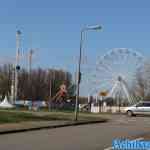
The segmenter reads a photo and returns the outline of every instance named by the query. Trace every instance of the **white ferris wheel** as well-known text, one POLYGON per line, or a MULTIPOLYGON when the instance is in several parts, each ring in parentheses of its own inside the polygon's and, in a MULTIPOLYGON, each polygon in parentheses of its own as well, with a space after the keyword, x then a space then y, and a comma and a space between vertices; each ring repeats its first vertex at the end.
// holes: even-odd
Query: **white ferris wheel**
POLYGON ((92 70, 88 71, 87 75, 86 76, 88 84, 88 92, 90 95, 94 95, 99 93, 101 91, 107 90, 108 92, 108 97, 116 98, 118 94, 130 103, 134 101, 133 100, 131 93, 130 95, 130 89, 135 79, 135 74, 138 68, 140 68, 144 61, 144 57, 138 52, 131 49, 121 48, 117 48, 119 49, 113 49, 108 52, 102 57, 98 57, 96 64, 97 65, 93 65, 92 70))

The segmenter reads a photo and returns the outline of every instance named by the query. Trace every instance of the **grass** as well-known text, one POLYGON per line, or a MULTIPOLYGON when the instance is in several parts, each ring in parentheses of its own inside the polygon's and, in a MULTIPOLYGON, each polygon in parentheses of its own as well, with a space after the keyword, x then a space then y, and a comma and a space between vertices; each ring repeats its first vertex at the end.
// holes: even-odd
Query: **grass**
MULTIPOLYGON (((5 123, 16 123, 28 121, 47 121, 60 120, 73 121, 74 115, 74 113, 72 112, 40 112, 21 111, 15 110, 0 110, 0 124, 5 123)), ((78 121, 96 121, 105 120, 107 119, 101 116, 96 114, 86 113, 79 113, 78 121)))
POLYGON ((48 118, 44 116, 45 117, 36 116, 31 113, 17 112, 1 111, 0 114, 0 123, 14 123, 26 121, 43 121, 47 120, 47 121, 51 119, 49 118, 48 118))

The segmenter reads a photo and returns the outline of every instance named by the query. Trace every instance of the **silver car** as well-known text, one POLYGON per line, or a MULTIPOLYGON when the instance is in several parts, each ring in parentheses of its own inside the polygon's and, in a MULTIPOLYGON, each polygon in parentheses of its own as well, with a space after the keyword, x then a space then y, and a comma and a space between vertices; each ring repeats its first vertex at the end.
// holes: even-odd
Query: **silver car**
POLYGON ((125 112, 126 112, 128 116, 143 115, 150 115, 150 101, 142 101, 132 106, 125 108, 125 112))

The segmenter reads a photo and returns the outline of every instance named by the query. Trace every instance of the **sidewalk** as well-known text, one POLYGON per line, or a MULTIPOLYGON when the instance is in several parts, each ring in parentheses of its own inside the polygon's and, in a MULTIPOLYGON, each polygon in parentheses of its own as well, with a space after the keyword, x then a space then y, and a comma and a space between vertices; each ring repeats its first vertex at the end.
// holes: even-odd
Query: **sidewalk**
POLYGON ((80 114, 78 118, 78 121, 74 121, 73 118, 74 113, 56 112, 40 112, 28 111, 10 110, 0 110, 1 116, 0 130, 0 134, 4 134, 21 132, 37 130, 44 129, 61 128, 59 127, 73 126, 77 125, 90 124, 107 122, 109 119, 109 117, 106 117, 107 115, 104 117, 102 115, 84 114, 80 114))
POLYGON ((20 132, 31 131, 43 129, 48 129, 64 127, 71 126, 87 124, 102 123, 106 122, 106 120, 96 120, 98 121, 94 120, 96 121, 76 121, 78 122, 72 121, 41 121, 29 122, 13 123, 4 124, 0 124, 0 135, 3 134, 17 133, 20 132))

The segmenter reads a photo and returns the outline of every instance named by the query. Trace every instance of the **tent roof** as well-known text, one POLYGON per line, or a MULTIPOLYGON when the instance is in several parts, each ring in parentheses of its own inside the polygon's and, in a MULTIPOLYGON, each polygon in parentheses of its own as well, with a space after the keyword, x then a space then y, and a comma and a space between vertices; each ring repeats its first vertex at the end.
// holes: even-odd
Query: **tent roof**
POLYGON ((14 106, 8 102, 8 100, 6 96, 5 96, 4 100, 0 103, 0 108, 13 108, 14 106))

